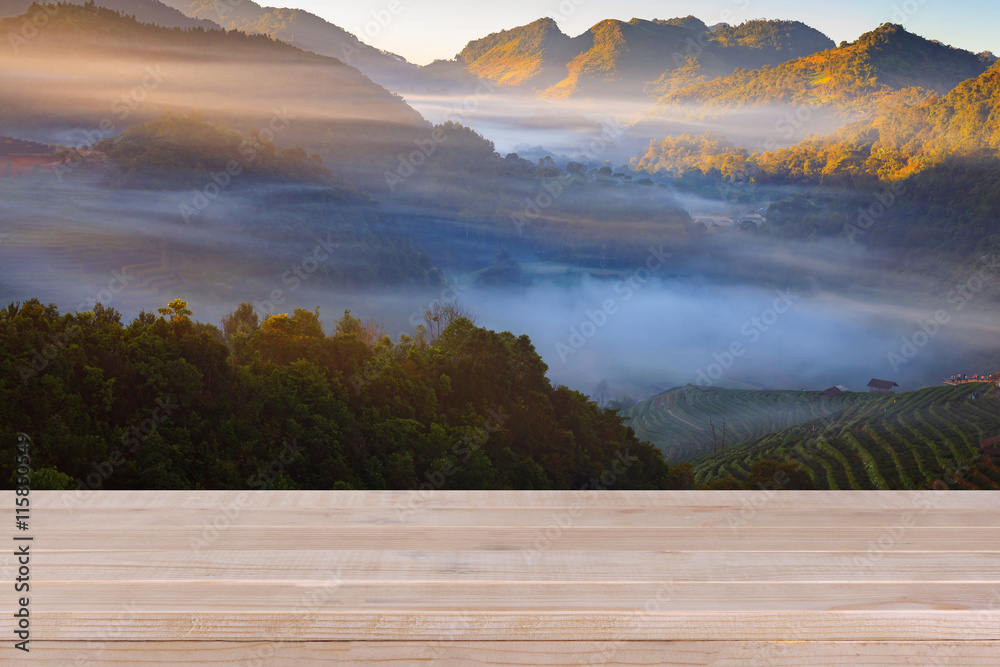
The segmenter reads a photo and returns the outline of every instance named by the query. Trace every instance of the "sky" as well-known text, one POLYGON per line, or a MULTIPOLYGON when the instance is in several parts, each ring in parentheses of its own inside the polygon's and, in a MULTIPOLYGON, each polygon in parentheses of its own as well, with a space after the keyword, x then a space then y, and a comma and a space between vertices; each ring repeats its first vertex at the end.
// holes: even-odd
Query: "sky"
POLYGON ((421 66, 437 59, 452 59, 468 41, 502 30, 520 26, 546 16, 555 19, 564 33, 574 37, 602 19, 661 18, 695 15, 709 25, 721 22, 736 24, 755 18, 800 20, 828 35, 836 42, 853 39, 885 22, 900 23, 911 32, 976 52, 987 50, 1000 52, 996 28, 1000 21, 1000 4, 994 0, 826 0, 822 1, 784 0, 706 0, 699 2, 669 0, 507 0, 503 2, 471 2, 467 0, 360 0, 332 3, 327 0, 292 0, 288 2, 257 0, 264 5, 299 8, 310 11, 351 32, 369 44, 400 55, 421 66))

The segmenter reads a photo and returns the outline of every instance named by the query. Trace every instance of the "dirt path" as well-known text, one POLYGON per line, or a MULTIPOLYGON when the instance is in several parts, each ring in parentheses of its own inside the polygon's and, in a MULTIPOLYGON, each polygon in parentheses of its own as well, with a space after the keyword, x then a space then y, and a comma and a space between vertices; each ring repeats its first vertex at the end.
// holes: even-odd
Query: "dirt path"
POLYGON ((676 419, 685 423, 701 431, 705 430, 700 426, 677 416, 672 410, 668 408, 667 411, 670 415, 676 419))

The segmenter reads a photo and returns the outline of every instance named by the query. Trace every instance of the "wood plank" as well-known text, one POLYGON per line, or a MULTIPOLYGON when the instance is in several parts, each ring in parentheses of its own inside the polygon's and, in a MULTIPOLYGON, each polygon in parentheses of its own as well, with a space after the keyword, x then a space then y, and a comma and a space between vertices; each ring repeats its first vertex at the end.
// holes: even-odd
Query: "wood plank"
POLYGON ((863 610, 855 611, 762 611, 675 613, 637 610, 602 613, 536 609, 530 612, 450 611, 319 612, 319 604, 305 598, 284 613, 206 612, 192 601, 193 612, 171 614, 129 609, 127 602, 116 612, 38 612, 33 623, 38 637, 51 640, 162 641, 180 640, 235 641, 266 637, 282 641, 395 641, 418 640, 441 641, 465 640, 488 641, 532 640, 537 641, 653 641, 662 640, 717 641, 995 641, 999 620, 996 612, 863 610))
POLYGON ((274 664, 304 667, 338 664, 372 665, 441 664, 493 667, 501 664, 516 667, 556 667, 598 664, 610 667, 633 667, 655 665, 680 666, 803 667, 912 666, 947 665, 951 667, 982 667, 995 663, 1000 651, 1000 642, 740 642, 722 641, 700 642, 672 641, 629 642, 560 641, 556 642, 531 641, 371 642, 236 642, 194 641, 162 642, 117 642, 39 641, 28 657, 19 654, 8 646, 0 647, 0 660, 3 664, 28 663, 43 667, 66 667, 128 666, 154 663, 180 667, 208 665, 228 665, 254 666, 274 664))
MULTIPOLYGON (((273 581, 326 580, 333 573, 341 580, 398 581, 554 581, 655 582, 671 580, 680 583, 714 581, 837 582, 980 582, 984 584, 1000 584, 1000 553, 949 552, 947 568, 941 566, 941 553, 878 551, 868 554, 829 552, 707 552, 619 551, 610 559, 606 550, 545 551, 530 559, 499 551, 403 551, 387 549, 329 550, 267 550, 219 551, 210 549, 196 551, 162 551, 99 550, 67 551, 35 550, 45 564, 45 576, 53 581, 238 580, 268 580, 273 581)), ((9 579, 13 573, 0 571, 9 579)))
POLYGON ((346 608, 361 611, 438 610, 627 612, 643 609, 657 590, 663 590, 661 610, 673 612, 806 611, 880 610, 893 611, 949 610, 975 613, 982 610, 1000 621, 1000 610, 989 611, 1000 597, 1000 584, 986 585, 981 582, 790 582, 744 581, 679 583, 668 581, 631 583, 534 581, 530 582, 458 582, 449 580, 345 581, 332 572, 326 578, 294 581, 243 580, 97 581, 45 581, 45 595, 35 601, 37 612, 111 611, 136 601, 143 612, 175 613, 189 610, 193 599, 205 613, 242 612, 249 606, 264 613, 276 613, 314 599, 324 601, 317 608, 346 608))
POLYGON ((399 550, 437 550, 518 551, 521 557, 548 550, 666 551, 744 551, 867 552, 882 539, 895 551, 1000 553, 1000 531, 993 527, 908 527, 895 539, 885 527, 867 526, 855 527, 799 526, 793 530, 779 527, 760 527, 736 533, 721 527, 663 528, 551 526, 547 528, 508 526, 438 526, 431 531, 421 526, 334 526, 326 527, 234 526, 217 528, 180 521, 173 527, 159 527, 154 530, 109 528, 103 521, 84 530, 68 525, 55 526, 40 518, 34 521, 42 538, 37 547, 64 550, 90 550, 97 544, 109 550, 157 551, 178 550, 350 550, 380 548, 399 550))
POLYGON ((682 512, 686 508, 739 508, 747 503, 753 505, 767 499, 764 505, 768 510, 815 508, 819 511, 920 509, 938 511, 949 509, 964 511, 979 509, 1000 509, 1000 492, 964 491, 831 491, 769 492, 765 490, 751 491, 563 491, 296 491, 183 491, 96 491, 36 492, 38 508, 85 506, 96 508, 137 508, 154 507, 169 510, 197 507, 220 507, 228 503, 236 503, 242 493, 246 502, 277 509, 313 508, 411 508, 449 507, 460 508, 568 508, 576 506, 626 508, 661 508, 682 512))
MULTIPOLYGON (((90 664, 129 664, 129 651, 146 651, 167 661, 225 662, 265 638, 288 643, 285 664, 409 662, 417 652, 447 639, 442 656, 456 664, 576 664, 594 650, 609 664, 678 664, 878 664, 930 664, 943 656, 951 664, 984 664, 982 656, 995 649, 1000 616, 1000 492, 600 492, 401 492, 36 492, 32 494, 32 632, 45 660, 64 658, 88 641, 105 642, 108 653, 90 664), (192 658, 192 641, 215 653, 192 658)), ((17 565, 10 550, 0 556, 0 582, 10 587, 17 565)), ((10 543, 12 524, 2 532, 10 543)))
MULTIPOLYGON (((659 507, 552 507, 548 508, 462 507, 430 507, 412 511, 406 508, 328 508, 300 507, 290 510, 252 504, 248 501, 224 513, 211 506, 181 508, 188 521, 195 526, 211 525, 216 520, 232 526, 314 527, 352 526, 357 527, 400 526, 505 527, 543 528, 570 522, 577 527, 618 527, 667 528, 718 527, 736 531, 754 527, 806 527, 818 524, 834 527, 883 527, 896 524, 917 527, 1000 527, 999 508, 929 510, 912 508, 895 510, 851 509, 832 513, 826 508, 771 508, 762 512, 751 506, 714 508, 680 507, 665 511, 659 507)), ((69 520, 60 513, 69 512, 75 516, 99 510, 107 524, 119 528, 151 528, 176 526, 177 518, 157 507, 100 507, 74 506, 40 509, 40 525, 47 526, 69 520)))

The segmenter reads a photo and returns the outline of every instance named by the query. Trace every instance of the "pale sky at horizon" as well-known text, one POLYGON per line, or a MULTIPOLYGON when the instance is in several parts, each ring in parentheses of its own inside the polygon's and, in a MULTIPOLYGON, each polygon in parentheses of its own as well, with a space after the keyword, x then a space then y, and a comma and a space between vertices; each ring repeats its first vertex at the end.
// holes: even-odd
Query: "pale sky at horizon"
POLYGON ((507 0, 502 3, 475 3, 464 0, 363 0, 335 4, 321 0, 292 0, 288 2, 258 0, 261 5, 305 9, 351 32, 369 44, 400 55, 417 64, 426 64, 435 59, 451 59, 470 41, 497 31, 523 25, 547 16, 554 18, 563 32, 574 37, 602 19, 665 18, 694 15, 710 25, 720 22, 736 24, 755 18, 799 20, 830 36, 836 43, 853 40, 884 22, 902 23, 906 29, 924 37, 976 52, 987 50, 1000 52, 996 29, 1000 24, 1000 2, 985 0, 849 0, 814 2, 790 0, 710 0, 698 3, 664 0, 507 0), (384 26, 376 22, 375 16, 382 15, 384 26), (397 10, 393 16, 389 11, 390 5, 397 10))

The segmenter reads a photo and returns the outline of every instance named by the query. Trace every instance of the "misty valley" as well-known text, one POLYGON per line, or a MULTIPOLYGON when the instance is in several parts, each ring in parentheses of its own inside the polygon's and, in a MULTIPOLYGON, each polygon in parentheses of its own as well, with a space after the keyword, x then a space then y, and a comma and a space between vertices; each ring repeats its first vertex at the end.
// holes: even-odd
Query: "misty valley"
MULTIPOLYGON (((0 226, 0 441, 28 432, 35 444, 32 486, 39 489, 998 489, 1000 484, 1000 70, 991 52, 973 53, 891 23, 859 27, 857 40, 837 43, 815 28, 793 20, 755 19, 710 25, 697 18, 603 20, 576 37, 563 33, 559 16, 475 38, 456 56, 416 66, 309 12, 241 3, 117 0, 52 4, 0 2, 0 226)), ((15 461, 3 459, 0 475, 12 481, 15 461)))

